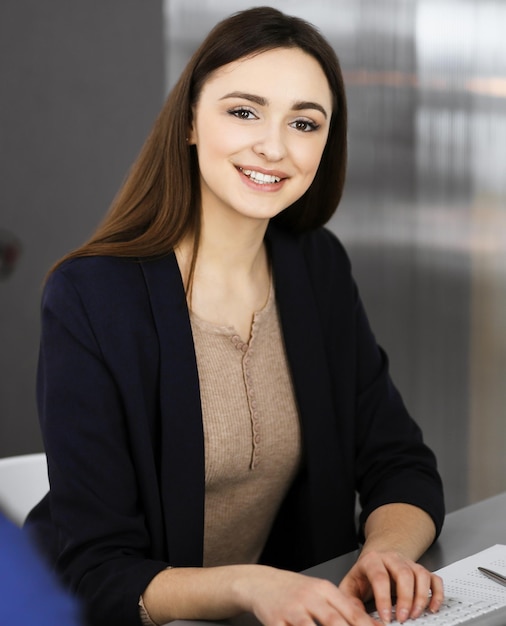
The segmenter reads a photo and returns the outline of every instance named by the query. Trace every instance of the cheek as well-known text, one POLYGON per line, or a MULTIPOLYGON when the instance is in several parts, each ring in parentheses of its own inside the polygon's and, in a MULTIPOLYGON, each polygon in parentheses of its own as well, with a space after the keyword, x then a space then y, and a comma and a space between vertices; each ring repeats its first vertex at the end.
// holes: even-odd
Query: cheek
POLYGON ((215 159, 219 157, 226 157, 231 155, 242 146, 240 133, 233 133, 223 125, 214 123, 209 125, 207 129, 201 129, 198 135, 197 147, 200 156, 209 159, 215 159))
POLYGON ((314 176, 319 166, 325 145, 318 142, 319 143, 311 146, 305 146, 304 149, 299 151, 299 161, 301 169, 309 176, 314 176))

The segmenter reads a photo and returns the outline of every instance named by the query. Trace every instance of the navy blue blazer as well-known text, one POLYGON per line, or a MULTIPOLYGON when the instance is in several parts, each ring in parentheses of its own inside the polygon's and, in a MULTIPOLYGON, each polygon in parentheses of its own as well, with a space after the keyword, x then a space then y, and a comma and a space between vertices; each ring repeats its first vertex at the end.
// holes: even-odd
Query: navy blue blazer
MULTIPOLYGON (((41 428, 48 459, 51 491, 31 515, 27 523, 65 581, 85 600, 93 624, 139 625, 137 600, 151 579, 166 566, 202 566, 204 494, 204 443, 197 368, 184 289, 174 254, 162 259, 140 262, 109 257, 82 258, 68 262, 51 275, 43 296, 38 398, 41 428)), ((430 513, 439 533, 444 514, 441 482, 432 452, 424 445, 420 429, 408 414, 390 378, 387 359, 372 334, 351 273, 349 259, 336 237, 324 228, 301 236, 291 236, 271 226, 266 236, 274 277, 277 303, 300 416, 303 440, 303 464, 278 514, 262 557, 262 562, 298 571, 357 548, 359 538, 354 524, 355 496, 359 491, 365 519, 374 508, 389 502, 409 502, 430 513)))

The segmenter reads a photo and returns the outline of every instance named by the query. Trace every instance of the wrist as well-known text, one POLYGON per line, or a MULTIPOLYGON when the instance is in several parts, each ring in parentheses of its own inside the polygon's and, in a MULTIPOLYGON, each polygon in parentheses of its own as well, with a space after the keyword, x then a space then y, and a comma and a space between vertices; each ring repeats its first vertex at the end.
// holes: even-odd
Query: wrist
POLYGON ((273 568, 263 565, 254 564, 250 565, 243 565, 233 566, 236 571, 232 572, 231 591, 231 598, 241 612, 248 612, 255 613, 255 599, 259 594, 259 585, 264 584, 273 568))
POLYGON ((382 506, 372 512, 366 521, 364 530, 366 539, 361 554, 365 555, 373 551, 380 552, 397 552, 403 556, 416 561, 428 548, 435 539, 435 526, 430 516, 424 511, 412 505, 400 503, 394 503, 382 506))

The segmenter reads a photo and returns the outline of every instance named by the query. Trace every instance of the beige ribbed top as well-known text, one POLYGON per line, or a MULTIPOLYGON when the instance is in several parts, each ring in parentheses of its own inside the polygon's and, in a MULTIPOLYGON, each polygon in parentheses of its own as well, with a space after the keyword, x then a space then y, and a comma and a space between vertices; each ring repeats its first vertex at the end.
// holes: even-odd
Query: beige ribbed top
POLYGON ((192 313, 191 317, 200 383, 205 445, 205 487, 204 566, 256 562, 260 556, 278 508, 292 481, 299 465, 301 451, 299 419, 280 329, 272 285, 266 306, 254 315, 249 343, 243 343, 233 327, 217 326, 202 320, 192 313))

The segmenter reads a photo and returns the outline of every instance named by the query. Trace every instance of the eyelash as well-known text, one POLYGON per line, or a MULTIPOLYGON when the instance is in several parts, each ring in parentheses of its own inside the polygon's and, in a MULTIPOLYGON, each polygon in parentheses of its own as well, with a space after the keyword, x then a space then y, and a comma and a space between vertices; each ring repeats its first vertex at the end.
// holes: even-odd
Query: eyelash
MULTIPOLYGON (((302 119, 298 119, 291 123, 290 125, 301 132, 306 133, 318 130, 320 128, 320 124, 318 124, 309 120, 302 119), (300 129, 300 125, 304 125, 304 129, 300 129)), ((257 119, 255 113, 249 109, 245 107, 239 107, 237 108, 230 109, 226 112, 239 119, 244 120, 257 119)))
POLYGON ((296 127, 296 126, 301 124, 305 125, 305 129, 303 130, 299 128, 297 129, 302 131, 303 132, 310 132, 318 130, 320 127, 320 125, 314 122, 307 120, 297 120, 291 124, 296 127))
POLYGON ((239 107, 228 110, 227 112, 233 116, 237 117, 239 119, 243 120, 252 119, 251 117, 247 117, 242 114, 247 114, 253 116, 256 120, 256 115, 250 109, 243 107, 239 107))

